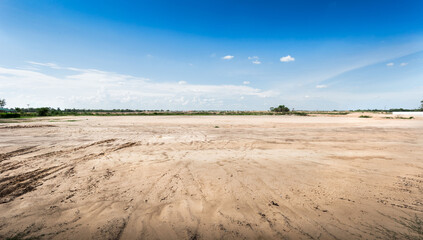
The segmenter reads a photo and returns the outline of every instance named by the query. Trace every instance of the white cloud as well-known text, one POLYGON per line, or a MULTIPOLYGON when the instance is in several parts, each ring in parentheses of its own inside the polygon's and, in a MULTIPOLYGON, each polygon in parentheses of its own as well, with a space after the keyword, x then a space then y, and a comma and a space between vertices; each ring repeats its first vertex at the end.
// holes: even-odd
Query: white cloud
POLYGON ((148 109, 238 109, 239 105, 234 105, 237 99, 244 95, 246 101, 257 102, 256 98, 276 97, 279 93, 272 90, 263 90, 243 85, 236 85, 190 84, 185 81, 173 82, 156 82, 146 78, 92 69, 83 69, 59 66, 55 64, 34 63, 34 65, 49 67, 54 70, 42 72, 42 70, 28 70, 0 67, 0 92, 5 93, 1 96, 7 99, 9 107, 24 107, 28 103, 34 107, 48 106, 66 108, 102 108, 106 109, 119 108, 148 109))
POLYGON ((243 81, 243 84, 246 85, 250 84, 250 82, 248 81, 243 81))
POLYGON ((58 64, 52 63, 42 63, 31 61, 29 61, 27 62, 33 65, 43 66, 48 67, 55 69, 63 69, 57 65, 58 64))
POLYGON ((399 65, 402 67, 407 65, 409 64, 404 62, 399 65))
POLYGON ((234 58, 234 56, 228 55, 225 56, 221 58, 224 60, 230 60, 234 58))
POLYGON ((393 62, 389 62, 391 63, 387 63, 386 66, 390 67, 395 65, 394 64, 393 62))
POLYGON ((261 64, 261 61, 259 61, 259 57, 257 56, 249 56, 248 58, 249 60, 253 60, 252 63, 255 64, 261 64))
POLYGON ((316 88, 320 89, 325 88, 327 88, 327 85, 316 85, 316 88))
POLYGON ((288 62, 295 61, 295 58, 294 58, 289 55, 288 55, 284 57, 281 57, 280 60, 282 62, 288 62))

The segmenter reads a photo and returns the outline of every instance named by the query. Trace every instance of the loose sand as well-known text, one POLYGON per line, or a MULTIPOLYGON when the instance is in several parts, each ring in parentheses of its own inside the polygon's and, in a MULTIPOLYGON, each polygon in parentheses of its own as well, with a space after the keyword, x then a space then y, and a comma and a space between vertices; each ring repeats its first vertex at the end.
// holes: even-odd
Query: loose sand
POLYGON ((357 114, 342 116, 159 116, 95 117, 62 117, 35 119, 28 123, 0 123, 0 238, 15 237, 39 237, 43 239, 230 239, 236 238, 291 239, 330 239, 423 238, 423 118, 409 119, 384 119, 379 114, 370 119, 359 118, 357 114))

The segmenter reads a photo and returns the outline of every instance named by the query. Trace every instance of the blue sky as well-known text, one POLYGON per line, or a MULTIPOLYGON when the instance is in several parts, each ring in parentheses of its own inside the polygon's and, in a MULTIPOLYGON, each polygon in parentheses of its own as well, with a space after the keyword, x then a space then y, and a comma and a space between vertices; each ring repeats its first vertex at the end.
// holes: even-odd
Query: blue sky
POLYGON ((296 109, 314 110, 386 108, 415 108, 423 98, 423 1, 218 1, 61 1, 1 0, 0 5, 0 98, 6 98, 8 107, 45 106, 68 108, 108 108, 195 110, 221 109, 226 110, 266 110, 281 103, 296 109))

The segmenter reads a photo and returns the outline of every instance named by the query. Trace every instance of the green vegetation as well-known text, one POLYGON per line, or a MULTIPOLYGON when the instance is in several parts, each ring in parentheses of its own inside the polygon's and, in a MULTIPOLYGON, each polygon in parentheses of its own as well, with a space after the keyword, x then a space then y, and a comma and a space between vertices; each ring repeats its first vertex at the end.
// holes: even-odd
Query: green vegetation
MULTIPOLYGON (((270 114, 273 115, 293 115, 304 116, 308 116, 307 112, 303 111, 292 111, 287 107, 284 105, 279 105, 279 106, 275 108, 273 107, 270 108, 270 114)), ((261 115, 269 115, 265 113, 267 112, 261 112, 260 116, 261 115)))
POLYGON ((414 117, 413 116, 407 117, 396 116, 395 118, 393 117, 382 117, 385 119, 414 119, 414 117))
POLYGON ((275 112, 280 112, 285 113, 290 111, 290 109, 284 105, 279 105, 279 106, 275 108, 272 107, 271 106, 270 111, 275 112))
POLYGON ((0 99, 0 108, 3 108, 6 104, 6 103, 5 99, 0 99))
POLYGON ((414 119, 414 117, 410 116, 411 117, 406 117, 396 116, 395 119, 414 119))
POLYGON ((423 110, 419 108, 413 109, 395 108, 387 110, 375 109, 364 109, 350 110, 350 112, 365 112, 380 113, 384 113, 401 112, 410 112, 421 111, 423 110))
POLYGON ((327 115, 325 114, 332 115, 346 115, 350 113, 351 112, 341 111, 339 112, 335 110, 331 111, 317 111, 311 112, 309 113, 318 114, 323 114, 327 115))
POLYGON ((0 118, 19 118, 21 115, 17 113, 0 113, 0 118))
POLYGON ((9 109, 13 112, 0 113, 0 118, 27 118, 47 116, 148 116, 197 115, 203 116, 214 115, 288 115, 307 116, 311 114, 338 115, 347 115, 354 112, 360 112, 364 114, 360 118, 369 118, 372 116, 363 117, 365 112, 378 113, 391 113, 395 111, 417 111, 416 109, 412 110, 407 109, 373 110, 335 111, 337 110, 329 111, 293 111, 283 105, 281 105, 275 108, 270 108, 270 111, 239 111, 231 110, 221 111, 215 110, 193 111, 182 111, 160 110, 143 110, 121 109, 103 110, 105 109, 65 109, 44 107, 40 108, 21 108, 9 109))
MULTIPOLYGON (((395 111, 419 111, 423 110, 423 99, 421 102, 421 108, 417 109, 405 109, 401 108, 397 109, 382 110, 376 109, 341 111, 334 110, 332 111, 293 111, 284 105, 280 105, 277 107, 271 107, 269 111, 220 111, 216 110, 202 111, 181 111, 159 110, 143 110, 121 109, 103 110, 105 109, 65 109, 45 107, 39 108, 26 108, 4 109, 0 113, 0 118, 29 118, 43 116, 154 116, 158 115, 162 116, 171 115, 245 115, 290 115, 307 116, 310 114, 344 115, 346 115, 352 112, 358 112, 387 113, 391 113, 395 111)), ((6 99, 0 99, 0 107, 4 107, 6 104, 6 99)), ((371 116, 365 115, 361 115, 360 118, 371 118, 371 116)), ((403 119, 412 119, 413 117, 408 118, 400 118, 403 119)))
POLYGON ((38 108, 37 111, 38 116, 46 116, 51 115, 49 114, 50 110, 50 109, 46 107, 42 107, 44 108, 38 108))
MULTIPOLYGON (((63 110, 59 108, 55 109, 53 108, 43 107, 41 108, 15 108, 15 113, 17 113, 22 117, 27 118, 43 116, 154 116, 161 115, 159 116, 176 115, 246 115, 288 115, 308 116, 307 112, 299 111, 239 111, 219 111, 215 110, 203 111, 181 111, 159 110, 142 110, 120 109, 107 110, 99 109, 65 109, 63 110)), ((282 110, 284 108, 277 108, 282 110)))

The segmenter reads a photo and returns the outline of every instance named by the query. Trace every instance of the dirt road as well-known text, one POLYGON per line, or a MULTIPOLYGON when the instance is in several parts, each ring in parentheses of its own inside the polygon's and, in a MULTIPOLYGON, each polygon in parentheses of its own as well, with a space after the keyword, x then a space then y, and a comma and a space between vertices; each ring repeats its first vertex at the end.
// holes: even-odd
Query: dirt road
POLYGON ((380 116, 364 119, 354 115, 340 116, 180 116, 64 117, 42 118, 20 123, 0 123, 0 239, 10 237, 52 239, 232 239, 358 239, 423 238, 423 118, 409 119, 385 119, 380 116))

